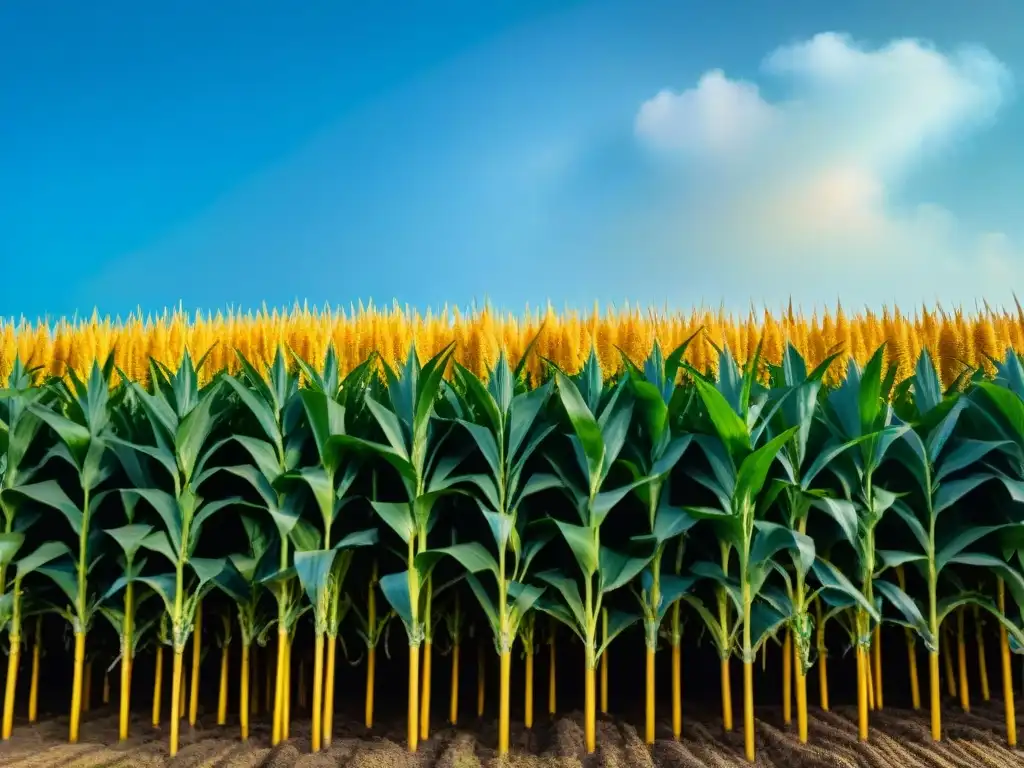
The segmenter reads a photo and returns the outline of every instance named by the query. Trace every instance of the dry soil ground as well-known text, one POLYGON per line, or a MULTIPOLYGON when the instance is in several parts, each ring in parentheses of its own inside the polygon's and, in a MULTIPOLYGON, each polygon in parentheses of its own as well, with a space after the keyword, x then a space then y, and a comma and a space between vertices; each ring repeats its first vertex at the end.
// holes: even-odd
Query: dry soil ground
MULTIPOLYGON (((116 744, 117 722, 115 712, 100 709, 85 716, 80 744, 66 745, 67 720, 58 718, 32 725, 18 721, 13 739, 0 747, 0 766, 19 768, 171 766, 240 768, 262 766, 273 768, 336 766, 375 768, 434 766, 452 768, 507 765, 512 768, 681 766, 685 768, 745 766, 740 735, 725 735, 713 717, 691 717, 684 722, 684 739, 672 741, 665 724, 653 749, 645 747, 634 725, 608 718, 599 723, 599 746, 595 755, 586 756, 579 712, 536 725, 531 733, 513 726, 513 753, 506 762, 494 759, 494 723, 468 723, 466 727, 439 729, 415 756, 405 753, 401 724, 369 734, 360 726, 337 726, 333 746, 318 755, 308 754, 308 734, 304 722, 294 723, 291 741, 271 749, 267 728, 256 724, 248 744, 239 743, 234 727, 183 726, 183 746, 174 760, 166 758, 166 733, 141 720, 134 723, 132 740, 126 745, 116 744)), ((1001 704, 994 702, 979 706, 968 716, 950 705, 945 713, 946 740, 938 745, 931 743, 926 714, 890 709, 873 713, 870 744, 858 744, 853 709, 840 707, 831 714, 812 709, 809 746, 799 745, 793 728, 783 727, 779 713, 766 709, 757 724, 758 766, 903 768, 963 766, 1001 768, 1024 765, 1024 751, 1008 750, 1003 740, 1001 704)))

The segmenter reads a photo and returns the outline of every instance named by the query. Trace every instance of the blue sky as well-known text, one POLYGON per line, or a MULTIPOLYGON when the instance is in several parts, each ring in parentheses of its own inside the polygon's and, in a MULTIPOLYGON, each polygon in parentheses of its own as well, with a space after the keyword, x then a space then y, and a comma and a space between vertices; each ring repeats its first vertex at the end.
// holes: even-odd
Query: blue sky
POLYGON ((751 301, 778 307, 790 297, 807 309, 842 298, 847 305, 926 302, 1007 304, 1023 270, 1024 102, 1015 95, 1024 70, 1024 6, 1011 0, 989 0, 984 13, 963 2, 756 3, 514 0, 365 3, 236 1, 156 3, 5 0, 0 15, 0 316, 146 312, 180 304, 189 309, 398 300, 421 308, 486 301, 514 311, 550 300, 558 306, 629 301, 683 307, 699 303, 745 309, 751 301))

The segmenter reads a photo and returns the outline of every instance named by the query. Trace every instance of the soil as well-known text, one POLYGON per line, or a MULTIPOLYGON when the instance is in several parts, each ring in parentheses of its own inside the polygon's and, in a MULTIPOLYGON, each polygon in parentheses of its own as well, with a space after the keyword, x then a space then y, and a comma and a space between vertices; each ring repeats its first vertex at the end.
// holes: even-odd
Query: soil
MULTIPOLYGON (((67 719, 55 718, 32 725, 17 720, 12 740, 0 746, 0 765, 12 768, 67 768, 175 766, 179 768, 321 768, 332 765, 353 768, 475 768, 479 766, 506 766, 510 768, 684 768, 745 766, 740 733, 725 734, 713 715, 685 717, 683 739, 672 740, 668 721, 659 724, 658 741, 650 748, 644 745, 634 723, 604 717, 598 723, 598 748, 594 755, 586 756, 580 712, 571 713, 551 721, 538 722, 530 732, 513 723, 511 755, 501 762, 492 751, 496 723, 473 721, 465 726, 440 728, 411 756, 404 748, 404 727, 400 722, 376 728, 372 733, 356 723, 336 723, 332 745, 318 754, 309 754, 308 724, 296 720, 289 741, 271 749, 268 726, 254 722, 248 743, 239 742, 233 726, 217 727, 199 722, 193 730, 183 723, 181 748, 173 761, 166 756, 166 732, 140 718, 132 724, 132 736, 126 744, 117 744, 117 715, 113 710, 96 709, 83 716, 80 744, 67 745, 67 719)), ((931 741, 927 713, 889 708, 872 713, 870 742, 858 742, 854 708, 838 707, 830 713, 811 708, 808 745, 799 744, 794 725, 784 726, 780 712, 764 707, 757 722, 757 766, 795 768, 889 768, 1024 767, 1024 751, 1008 749, 1004 741, 1002 704, 993 700, 966 714, 951 704, 943 711, 945 740, 937 745, 931 741)))

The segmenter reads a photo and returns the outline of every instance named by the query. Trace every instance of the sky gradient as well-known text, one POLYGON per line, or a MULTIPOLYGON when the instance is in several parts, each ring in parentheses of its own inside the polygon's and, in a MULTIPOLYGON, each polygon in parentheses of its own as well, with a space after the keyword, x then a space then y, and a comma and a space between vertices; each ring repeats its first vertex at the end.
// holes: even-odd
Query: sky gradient
POLYGON ((952 0, 834 4, 797 0, 769 6, 739 2, 569 2, 518 0, 365 3, 199 2, 6 0, 0 11, 0 317, 160 311, 166 305, 205 310, 369 301, 426 307, 487 301, 512 311, 551 300, 556 306, 619 303, 779 307, 790 297, 806 309, 841 300, 848 306, 921 303, 1007 305, 1024 269, 1024 103, 1015 96, 1024 70, 1024 4, 993 0, 980 9, 952 0))

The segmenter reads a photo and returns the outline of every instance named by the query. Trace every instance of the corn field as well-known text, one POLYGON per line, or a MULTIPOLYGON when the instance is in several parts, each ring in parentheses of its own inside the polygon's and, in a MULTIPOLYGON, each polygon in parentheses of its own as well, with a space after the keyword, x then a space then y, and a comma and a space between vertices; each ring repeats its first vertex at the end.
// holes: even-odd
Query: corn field
MULTIPOLYGON (((199 318, 0 325, 0 620, 9 637, 1 738, 10 740, 18 716, 36 722, 43 652, 70 668, 68 741, 77 743, 94 669, 117 675, 103 699, 116 703, 121 740, 128 739, 135 692, 152 691, 152 725, 167 723, 167 752, 178 753, 183 720, 195 727, 201 689, 217 689, 216 721, 248 740, 253 708, 265 703, 275 745, 287 741, 300 705, 310 722, 310 750, 331 745, 338 695, 361 697, 367 729, 374 726, 378 652, 389 631, 405 639, 406 748, 414 753, 439 721, 459 722, 460 652, 472 633, 497 667, 495 753, 509 754, 512 717, 532 728, 537 707, 554 714, 566 659, 582 668, 582 718, 586 752, 598 749, 598 714, 633 705, 608 695, 609 664, 642 671, 642 741, 655 744, 659 688, 668 691, 672 738, 683 735, 683 641, 710 644, 717 658, 721 726, 742 733, 745 759, 755 759, 755 665, 778 645, 785 722, 807 744, 809 709, 830 710, 829 674, 842 665, 854 666, 857 738, 869 743, 873 713, 884 708, 882 630, 905 646, 904 663, 886 676, 927 712, 932 740, 943 740, 943 689, 970 711, 969 646, 977 656, 977 686, 989 700, 989 665, 999 677, 1007 745, 1017 745, 1011 656, 1024 651, 1024 378, 1022 313, 834 315, 732 318, 720 313, 497 316, 488 311, 421 316, 372 309, 343 315, 321 312, 199 318), (366 671, 363 690, 336 691, 337 667, 352 655, 366 671), (42 628, 64 620, 72 640, 66 652, 49 643, 42 628), (611 656, 629 635, 642 637, 644 654, 611 656), (142 655, 154 662, 151 680, 132 674, 142 655), (216 656, 217 678, 202 675, 205 653, 216 656), (544 680, 535 673, 535 657, 549 646, 544 680), (523 692, 522 712, 511 712, 513 685, 523 692), (522 656, 521 679, 512 681, 513 655, 522 656), (741 678, 741 700, 733 706, 734 674, 741 678)), ((480 674, 478 712, 488 694, 480 674)))

